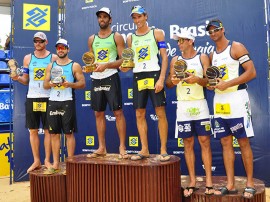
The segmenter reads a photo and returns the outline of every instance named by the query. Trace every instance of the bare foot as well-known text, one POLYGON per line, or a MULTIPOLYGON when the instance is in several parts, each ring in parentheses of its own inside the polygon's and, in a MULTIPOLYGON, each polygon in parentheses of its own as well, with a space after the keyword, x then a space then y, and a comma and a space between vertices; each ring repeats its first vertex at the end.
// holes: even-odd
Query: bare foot
POLYGON ((130 157, 127 152, 125 147, 121 147, 120 145, 119 150, 119 154, 118 158, 121 159, 128 159, 130 157))
POLYGON ((47 169, 51 167, 52 167, 52 165, 49 161, 45 160, 44 159, 44 164, 47 169))
POLYGON ((27 173, 28 173, 35 170, 35 169, 39 169, 41 166, 41 165, 40 161, 36 162, 35 162, 28 168, 27 173))

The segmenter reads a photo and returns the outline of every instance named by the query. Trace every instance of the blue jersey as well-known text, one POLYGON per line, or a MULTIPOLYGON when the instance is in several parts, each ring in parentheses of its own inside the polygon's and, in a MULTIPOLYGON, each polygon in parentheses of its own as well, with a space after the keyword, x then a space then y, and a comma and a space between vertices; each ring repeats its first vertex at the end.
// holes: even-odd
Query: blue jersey
MULTIPOLYGON (((73 100, 73 89, 69 87, 70 88, 66 88, 61 85, 60 85, 53 88, 51 88, 49 101, 50 100, 53 101, 62 101, 73 100)), ((65 65, 60 65, 55 62, 53 62, 52 67, 52 69, 57 66, 61 67, 63 69, 63 73, 62 78, 66 81, 70 82, 74 82, 74 77, 72 69, 73 65, 74 62, 72 60, 71 62, 65 65)))

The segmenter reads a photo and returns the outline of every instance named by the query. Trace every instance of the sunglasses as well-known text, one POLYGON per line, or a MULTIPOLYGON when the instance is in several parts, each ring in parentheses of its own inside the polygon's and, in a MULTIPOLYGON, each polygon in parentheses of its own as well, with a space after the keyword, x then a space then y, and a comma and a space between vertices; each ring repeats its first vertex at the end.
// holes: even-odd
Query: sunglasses
POLYGON ((56 49, 57 51, 66 50, 67 50, 67 47, 65 46, 57 46, 56 49))
POLYGON ((187 40, 188 41, 191 39, 182 38, 178 38, 180 39, 176 42, 182 44, 187 40))
POLYGON ((223 28, 221 27, 219 27, 212 30, 209 30, 208 32, 210 35, 217 32, 223 28))
POLYGON ((47 40, 33 40, 34 43, 43 43, 47 40))

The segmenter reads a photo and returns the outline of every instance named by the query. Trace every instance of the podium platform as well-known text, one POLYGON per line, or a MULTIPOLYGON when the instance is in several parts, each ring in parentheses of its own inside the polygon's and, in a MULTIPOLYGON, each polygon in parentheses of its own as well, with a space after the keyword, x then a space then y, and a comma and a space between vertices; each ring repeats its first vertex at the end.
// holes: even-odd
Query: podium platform
MULTIPOLYGON (((190 197, 185 198, 187 197, 182 196, 182 202, 266 202, 265 190, 265 186, 263 182, 261 180, 255 179, 254 178, 255 187, 257 191, 254 198, 252 199, 243 199, 242 194, 246 185, 246 178, 244 177, 236 176, 235 179, 236 184, 235 186, 239 193, 230 195, 222 196, 218 196, 210 195, 212 196, 207 196, 204 194, 205 190, 205 178, 206 177, 202 176, 196 178, 197 182, 196 187, 200 188, 190 197)), ((213 176, 213 187, 216 189, 226 185, 226 177, 224 176, 213 176)), ((184 188, 188 186, 189 180, 188 176, 181 176, 181 184, 182 186, 181 193, 183 193, 184 188)))
POLYGON ((180 174, 180 158, 171 155, 171 160, 166 162, 160 162, 158 159, 158 155, 150 155, 150 157, 139 161, 134 161, 122 159, 118 159, 118 154, 108 154, 104 157, 94 158, 87 158, 86 155, 80 155, 69 158, 66 159, 67 183, 68 202, 81 202, 83 201, 96 202, 172 202, 181 201, 180 186, 180 182, 179 178, 180 174))

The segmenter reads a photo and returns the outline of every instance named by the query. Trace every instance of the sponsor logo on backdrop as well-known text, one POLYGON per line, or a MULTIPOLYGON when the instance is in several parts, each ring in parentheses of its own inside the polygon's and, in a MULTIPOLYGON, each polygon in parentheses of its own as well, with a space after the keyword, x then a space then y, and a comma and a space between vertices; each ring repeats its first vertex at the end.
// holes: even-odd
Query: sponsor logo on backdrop
POLYGON ((111 121, 116 121, 116 118, 112 116, 108 115, 105 115, 106 120, 111 121))
POLYGON ((30 4, 23 3, 23 29, 26 30, 35 30, 50 31, 50 11, 50 5, 30 4))
POLYGON ((129 146, 132 147, 138 147, 139 141, 138 137, 134 136, 130 136, 129 139, 129 146))
POLYGON ((240 147, 239 142, 238 144, 237 137, 236 139, 233 135, 233 147, 238 148, 236 147, 240 147))
POLYGON ((85 100, 91 100, 91 91, 85 91, 85 100))
POLYGON ((158 116, 154 114, 150 114, 150 118, 154 121, 158 121, 158 116))
POLYGON ((183 148, 184 146, 184 142, 182 138, 177 138, 178 143, 178 147, 179 147, 183 148))
POLYGON ((84 6, 81 8, 82 10, 89 9, 97 8, 97 5, 92 3, 94 3, 94 0, 85 0, 85 4, 87 4, 87 6, 84 6))
POLYGON ((128 99, 133 99, 133 89, 128 89, 128 99))
POLYGON ((123 3, 138 2, 141 0, 123 0, 123 3))
MULTIPOLYGON (((211 169, 213 171, 217 170, 216 169, 216 166, 212 166, 211 169)), ((202 167, 205 171, 205 166, 203 165, 202 166, 202 167)))
POLYGON ((95 138, 94 136, 86 136, 86 145, 89 146, 94 146, 95 140, 94 142, 95 138))

